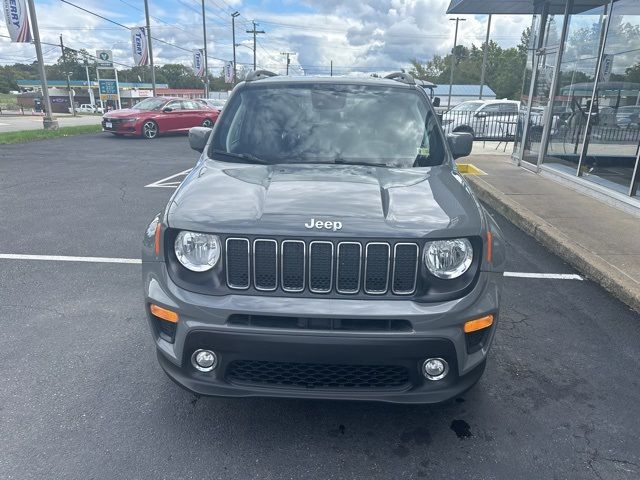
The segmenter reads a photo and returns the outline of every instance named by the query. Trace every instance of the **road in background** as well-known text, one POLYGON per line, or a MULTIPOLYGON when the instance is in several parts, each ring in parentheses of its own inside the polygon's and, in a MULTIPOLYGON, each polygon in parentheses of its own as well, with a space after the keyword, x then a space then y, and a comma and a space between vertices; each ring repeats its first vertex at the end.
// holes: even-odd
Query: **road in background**
MULTIPOLYGON (((0 133, 27 130, 38 130, 43 128, 43 121, 42 116, 26 114, 27 115, 0 115, 0 133)), ((55 115, 60 127, 86 125, 97 125, 101 123, 102 119, 102 115, 80 115, 76 117, 69 115, 55 115)))
MULTIPOLYGON (((144 315, 139 265, 0 259, 0 315, 3 331, 0 337, 0 479, 44 478, 345 479, 495 478, 637 479, 640 475, 640 450, 638 446, 640 387, 640 317, 590 281, 507 277, 505 283, 503 311, 485 375, 476 388, 444 406, 414 406, 320 401, 204 398, 190 394, 172 383, 159 368, 144 315)), ((144 187, 191 168, 197 158, 184 137, 167 137, 151 141, 118 138, 96 134, 3 147, 0 151, 0 204, 4 215, 0 227, 0 253, 138 258, 143 230, 156 212, 162 209, 174 189, 144 187)), ((508 271, 571 274, 577 273, 502 218, 497 218, 509 243, 508 271)))

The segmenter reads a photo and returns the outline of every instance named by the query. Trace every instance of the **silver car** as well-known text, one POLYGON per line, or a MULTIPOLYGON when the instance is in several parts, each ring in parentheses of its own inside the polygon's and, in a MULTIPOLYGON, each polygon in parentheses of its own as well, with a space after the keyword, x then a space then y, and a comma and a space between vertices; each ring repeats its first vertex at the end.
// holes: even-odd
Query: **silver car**
POLYGON ((203 153, 190 174, 146 230, 142 249, 144 303, 160 365, 176 383, 197 394, 239 397, 257 396, 363 400, 414 403, 443 402, 472 387, 481 378, 498 321, 504 252, 503 238, 494 220, 483 209, 456 168, 454 158, 470 154, 470 134, 444 135, 426 93, 408 74, 397 73, 385 79, 282 77, 258 70, 237 86, 213 130, 197 127, 190 130, 191 147, 203 153))

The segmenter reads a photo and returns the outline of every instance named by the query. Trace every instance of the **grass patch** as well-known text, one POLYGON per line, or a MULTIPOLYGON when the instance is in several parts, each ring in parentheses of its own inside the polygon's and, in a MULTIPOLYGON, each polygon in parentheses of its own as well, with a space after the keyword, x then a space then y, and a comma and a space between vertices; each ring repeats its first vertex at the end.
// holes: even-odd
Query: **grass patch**
POLYGON ((83 126, 62 127, 57 130, 29 130, 12 132, 0 133, 0 144, 10 144, 23 143, 38 140, 49 139, 68 136, 100 132, 102 129, 101 125, 81 125, 83 126))

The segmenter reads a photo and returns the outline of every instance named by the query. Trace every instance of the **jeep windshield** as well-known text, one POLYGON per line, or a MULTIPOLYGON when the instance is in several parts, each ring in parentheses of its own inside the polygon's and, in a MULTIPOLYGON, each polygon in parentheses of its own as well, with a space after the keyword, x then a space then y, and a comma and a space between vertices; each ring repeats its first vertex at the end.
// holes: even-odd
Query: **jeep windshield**
POLYGON ((227 105, 214 133, 210 154, 213 159, 232 162, 268 164, 314 163, 351 164, 401 168, 440 165, 445 157, 444 143, 436 119, 422 94, 406 87, 340 84, 302 83, 282 85, 264 84, 249 84, 234 94, 227 105))

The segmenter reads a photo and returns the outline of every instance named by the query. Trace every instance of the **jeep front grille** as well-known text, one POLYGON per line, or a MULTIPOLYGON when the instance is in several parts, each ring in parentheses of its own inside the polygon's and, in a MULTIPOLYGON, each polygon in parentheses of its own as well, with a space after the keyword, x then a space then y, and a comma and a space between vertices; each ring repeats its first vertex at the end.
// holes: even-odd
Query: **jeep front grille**
POLYGON ((409 295, 415 293, 419 258, 419 246, 414 243, 361 242, 347 241, 340 242, 324 240, 317 241, 288 240, 233 238, 226 239, 226 275, 228 287, 234 289, 247 289, 251 287, 261 291, 273 291, 279 289, 292 293, 307 291, 318 294, 336 293, 348 295, 363 292, 370 295, 379 295, 390 293, 397 295, 409 295))

